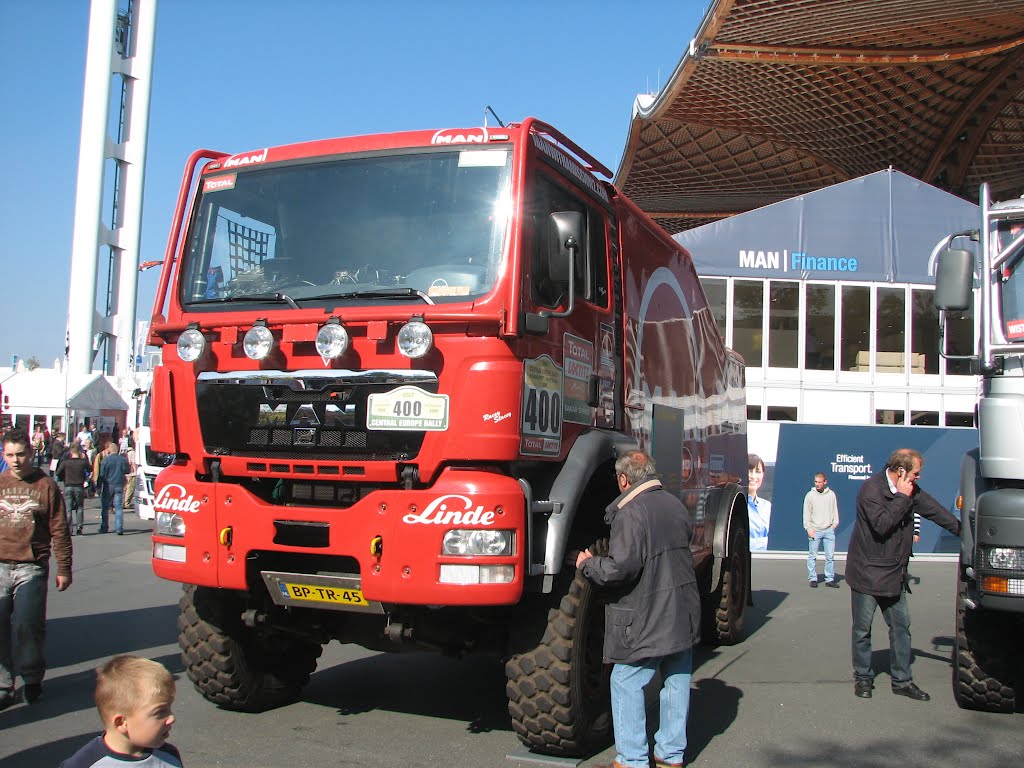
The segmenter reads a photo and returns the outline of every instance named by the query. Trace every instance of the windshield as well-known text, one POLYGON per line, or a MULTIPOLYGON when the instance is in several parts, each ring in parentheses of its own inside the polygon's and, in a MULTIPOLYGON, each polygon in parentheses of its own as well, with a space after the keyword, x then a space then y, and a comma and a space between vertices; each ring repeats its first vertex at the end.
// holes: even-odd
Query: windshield
POLYGON ((189 247, 184 257, 181 299, 185 305, 214 307, 227 301, 282 301, 293 307, 339 298, 363 303, 424 302, 424 294, 430 303, 463 301, 488 293, 498 274, 508 215, 510 159, 509 149, 464 149, 363 157, 209 175, 203 178, 202 196, 191 229, 189 247))
POLYGON ((1024 266, 1024 222, 1000 222, 997 237, 998 253, 1010 248, 1012 254, 1002 265, 1000 277, 1000 298, 1003 328, 1006 340, 1010 342, 1024 342, 1024 266))

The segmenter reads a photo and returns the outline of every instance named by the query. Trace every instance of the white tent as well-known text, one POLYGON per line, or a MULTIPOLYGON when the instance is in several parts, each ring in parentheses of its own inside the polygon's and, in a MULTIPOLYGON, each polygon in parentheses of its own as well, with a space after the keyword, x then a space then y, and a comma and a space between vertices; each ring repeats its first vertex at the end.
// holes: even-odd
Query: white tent
POLYGON ((63 419, 67 410, 77 423, 85 417, 96 418, 102 415, 111 416, 113 412, 127 412, 129 407, 110 380, 102 374, 67 374, 59 368, 50 369, 37 368, 31 371, 20 369, 0 368, 0 386, 3 392, 3 413, 6 421, 15 422, 19 416, 27 417, 27 425, 32 426, 38 421, 45 421, 47 425, 53 425, 55 416, 63 419))

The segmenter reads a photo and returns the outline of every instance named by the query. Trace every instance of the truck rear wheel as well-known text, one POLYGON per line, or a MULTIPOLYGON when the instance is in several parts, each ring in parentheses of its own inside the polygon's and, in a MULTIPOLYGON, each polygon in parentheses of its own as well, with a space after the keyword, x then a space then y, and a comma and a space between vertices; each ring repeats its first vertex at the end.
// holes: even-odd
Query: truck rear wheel
POLYGON ((749 541, 746 527, 735 520, 730 521, 727 552, 722 564, 721 580, 717 589, 705 596, 702 607, 703 617, 703 642, 713 645, 731 645, 740 642, 743 636, 743 628, 749 588, 750 570, 749 541))
POLYGON ((208 700, 226 709, 250 712, 259 712, 292 702, 297 698, 316 667, 322 648, 319 643, 306 639, 263 632, 245 626, 241 619, 244 602, 229 591, 187 585, 179 604, 179 644, 188 676, 198 691, 208 700))
POLYGON ((1013 651, 1010 646, 1010 638, 1016 636, 1008 632, 1011 622, 1016 622, 1018 618, 984 610, 968 610, 964 602, 966 591, 966 576, 961 566, 959 574, 956 614, 956 640, 953 659, 953 688, 956 701, 961 708, 994 712, 1010 713, 1015 709, 1015 693, 1013 685, 1013 651))
MULTIPOLYGON (((611 722, 609 670, 603 663, 604 603, 593 587, 581 573, 570 566, 565 567, 574 573, 567 590, 557 607, 550 609, 541 641, 533 649, 515 655, 506 664, 508 708, 515 732, 523 745, 546 754, 564 756, 581 756, 610 740, 611 722)), ((603 542, 601 553, 607 553, 607 542, 603 542)))

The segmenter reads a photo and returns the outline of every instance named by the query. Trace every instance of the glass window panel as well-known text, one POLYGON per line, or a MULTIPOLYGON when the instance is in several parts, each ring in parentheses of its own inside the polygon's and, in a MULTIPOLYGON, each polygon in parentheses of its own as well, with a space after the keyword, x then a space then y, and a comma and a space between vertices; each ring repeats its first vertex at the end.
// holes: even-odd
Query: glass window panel
POLYGON ((933 298, 935 293, 931 290, 911 289, 912 314, 911 323, 911 373, 938 374, 938 312, 935 308, 933 298))
POLYGON ((799 286, 797 282, 789 281, 771 281, 769 289, 769 367, 796 368, 798 364, 799 300, 799 286))
POLYGON ((869 349, 870 289, 866 286, 843 286, 841 294, 841 318, 840 341, 842 353, 841 370, 847 371, 862 370, 869 370, 869 349))
POLYGON ((953 427, 975 427, 973 412, 968 413, 960 412, 947 412, 945 415, 945 425, 953 427))
POLYGON ((727 283, 724 279, 702 278, 700 280, 707 299, 708 304, 718 325, 719 331, 724 338, 726 334, 727 304, 727 283))
POLYGON ((797 407, 793 406, 769 406, 767 409, 767 420, 772 421, 797 421, 797 407))
MULTIPOLYGON (((974 351, 974 333, 973 314, 970 310, 966 312, 946 311, 946 352, 950 355, 972 355, 974 351)), ((965 359, 946 359, 946 374, 957 375, 971 375, 970 361, 965 359)))
POLYGON ((763 295, 764 283, 760 281, 736 281, 734 291, 733 348, 743 356, 748 367, 762 367, 763 327, 763 295))
POLYGON ((761 406, 759 405, 748 405, 746 411, 747 409, 747 417, 748 421, 758 421, 762 419, 761 406))
POLYGON ((835 302, 835 285, 808 285, 806 292, 805 368, 813 370, 834 370, 835 302))
POLYGON ((896 424, 900 425, 904 423, 905 414, 903 410, 879 409, 875 411, 875 423, 891 425, 896 424))
POLYGON ((939 426, 939 414, 935 411, 911 411, 911 424, 923 426, 939 426))
POLYGON ((881 288, 877 289, 876 316, 876 349, 879 354, 876 362, 877 370, 884 372, 902 372, 904 368, 903 356, 905 351, 905 290, 901 288, 881 288))

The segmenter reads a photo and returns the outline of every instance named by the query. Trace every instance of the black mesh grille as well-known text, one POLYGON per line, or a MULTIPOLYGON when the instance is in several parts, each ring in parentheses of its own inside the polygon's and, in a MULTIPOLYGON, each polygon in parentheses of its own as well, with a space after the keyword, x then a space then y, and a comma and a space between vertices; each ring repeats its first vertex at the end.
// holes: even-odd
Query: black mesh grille
POLYGON ((196 390, 199 418, 205 447, 208 453, 267 459, 299 459, 376 461, 408 461, 418 454, 424 435, 423 431, 369 431, 365 428, 368 398, 371 394, 389 392, 398 386, 411 384, 433 394, 437 393, 437 382, 433 374, 394 377, 383 371, 378 374, 358 374, 335 378, 313 375, 307 377, 278 373, 261 380, 215 375, 197 382, 196 390))

